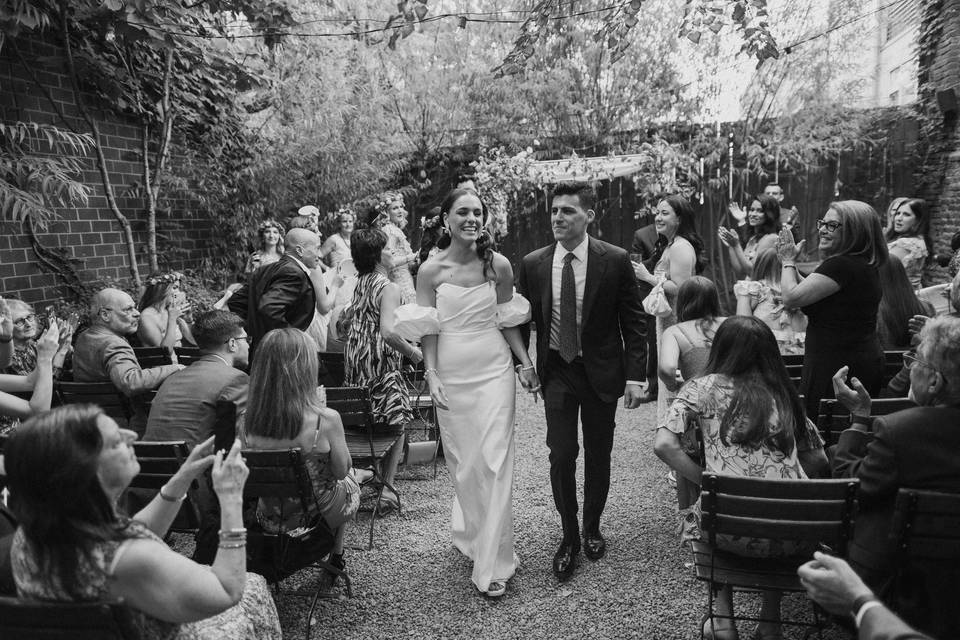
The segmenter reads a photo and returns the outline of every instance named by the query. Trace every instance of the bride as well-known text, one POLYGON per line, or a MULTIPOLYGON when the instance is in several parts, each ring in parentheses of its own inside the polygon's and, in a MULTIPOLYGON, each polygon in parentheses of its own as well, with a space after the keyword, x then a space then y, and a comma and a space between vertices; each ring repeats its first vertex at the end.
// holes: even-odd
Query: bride
POLYGON ((473 561, 472 581, 478 590, 492 597, 502 596, 518 565, 514 547, 512 496, 514 453, 514 420, 516 388, 510 352, 516 357, 523 387, 532 392, 540 389, 518 327, 530 320, 530 303, 513 290, 514 276, 508 259, 492 250, 490 237, 484 230, 486 210, 478 195, 470 189, 455 189, 446 198, 440 208, 444 235, 438 244, 442 251, 421 266, 417 279, 417 304, 398 307, 395 330, 410 340, 422 339, 426 378, 437 412, 446 461, 455 490, 452 512, 453 545, 473 561))

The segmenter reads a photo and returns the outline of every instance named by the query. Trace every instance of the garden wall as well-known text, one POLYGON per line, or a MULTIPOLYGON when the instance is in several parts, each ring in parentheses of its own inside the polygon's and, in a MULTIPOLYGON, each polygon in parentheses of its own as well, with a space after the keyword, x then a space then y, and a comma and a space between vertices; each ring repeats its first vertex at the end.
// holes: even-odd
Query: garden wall
MULTIPOLYGON (((92 149, 85 161, 82 181, 92 189, 87 206, 57 209, 59 217, 44 230, 37 230, 36 240, 45 247, 68 258, 83 282, 128 280, 130 274, 127 251, 119 224, 108 208, 92 149)), ((131 223, 137 245, 141 274, 147 275, 145 248, 146 230, 144 199, 123 195, 142 180, 141 135, 136 126, 98 108, 92 95, 84 95, 84 102, 100 124, 108 170, 112 179, 119 207, 131 223)), ((5 222, 0 233, 0 296, 18 296, 32 303, 44 303, 71 296, 60 278, 38 260, 26 229, 18 223, 5 222)), ((66 128, 50 101, 19 60, 8 42, 0 51, 0 122, 32 121, 66 128)), ((160 268, 184 269, 197 266, 211 232, 209 222, 190 215, 182 201, 161 202, 157 224, 160 268), (169 214, 161 209, 169 204, 169 214)), ((16 44, 23 56, 35 68, 37 77, 77 132, 89 132, 77 111, 61 48, 48 39, 17 39, 16 44)))

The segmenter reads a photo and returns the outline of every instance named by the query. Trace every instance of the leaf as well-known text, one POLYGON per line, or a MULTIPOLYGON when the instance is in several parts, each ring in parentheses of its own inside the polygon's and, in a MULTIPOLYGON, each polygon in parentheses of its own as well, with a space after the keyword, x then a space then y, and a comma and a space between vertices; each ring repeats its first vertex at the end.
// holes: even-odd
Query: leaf
POLYGON ((428 7, 424 4, 419 4, 415 6, 414 11, 418 20, 422 21, 428 13, 428 7))
POLYGON ((695 44, 698 44, 701 38, 701 32, 694 30, 687 32, 686 36, 689 40, 695 44))

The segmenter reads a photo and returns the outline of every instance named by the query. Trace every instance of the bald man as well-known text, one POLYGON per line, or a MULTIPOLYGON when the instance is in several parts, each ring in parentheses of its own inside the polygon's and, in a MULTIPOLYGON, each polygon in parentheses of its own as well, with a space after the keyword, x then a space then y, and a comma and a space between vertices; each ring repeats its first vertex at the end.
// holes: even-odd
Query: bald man
MULTIPOLYGON (((93 295, 89 312, 91 326, 77 337, 73 356, 73 375, 76 382, 91 382, 110 381, 126 396, 134 398, 146 391, 157 388, 170 375, 184 368, 184 365, 167 365, 145 369, 140 368, 133 349, 125 337, 137 331, 140 314, 131 296, 122 290, 106 288, 93 295)), ((143 403, 133 401, 132 405, 134 412, 130 427, 141 433, 146 423, 146 411, 143 403)))
POLYGON ((273 329, 293 327, 305 331, 310 325, 315 312, 328 313, 333 305, 333 298, 327 295, 321 272, 317 267, 319 260, 321 241, 319 236, 308 229, 294 228, 287 233, 284 240, 285 254, 279 261, 259 268, 250 275, 248 282, 235 292, 227 303, 230 310, 244 318, 248 334, 252 337, 254 349, 265 334, 273 329))

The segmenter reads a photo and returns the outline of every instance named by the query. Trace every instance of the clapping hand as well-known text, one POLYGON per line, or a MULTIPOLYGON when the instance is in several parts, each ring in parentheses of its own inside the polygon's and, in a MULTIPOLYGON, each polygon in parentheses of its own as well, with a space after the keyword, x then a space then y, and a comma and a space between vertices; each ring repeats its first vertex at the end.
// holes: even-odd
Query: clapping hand
POLYGON ((869 394, 857 377, 851 377, 849 386, 846 381, 849 370, 849 366, 842 366, 832 378, 835 395, 838 401, 854 415, 869 416, 872 400, 869 394))
POLYGON ((37 341, 36 345, 38 361, 51 362, 54 356, 57 352, 60 346, 59 335, 60 337, 60 329, 57 321, 55 317, 51 317, 49 325, 37 341))
POLYGON ((913 315, 908 321, 908 330, 911 335, 915 335, 919 333, 925 325, 929 318, 923 315, 913 315))
POLYGON ((241 455, 241 442, 237 438, 228 453, 224 454, 223 450, 216 452, 213 458, 212 478, 214 490, 221 502, 228 498, 233 499, 242 499, 244 485, 249 472, 244 460, 241 455))
POLYGON ((739 203, 732 201, 729 205, 728 209, 733 218, 738 222, 738 226, 742 226, 745 221, 747 216, 747 212, 740 207, 739 203))
POLYGON ((718 236, 721 242, 726 246, 732 248, 739 246, 739 238, 736 232, 724 226, 720 226, 718 230, 718 236))
POLYGON ((788 226, 784 226, 779 232, 776 244, 776 248, 778 256, 782 263, 794 263, 797 257, 801 252, 806 242, 804 239, 799 243, 795 243, 793 234, 788 226))

